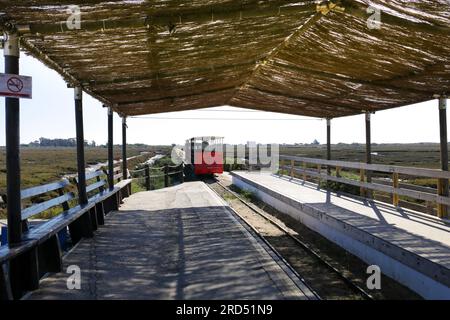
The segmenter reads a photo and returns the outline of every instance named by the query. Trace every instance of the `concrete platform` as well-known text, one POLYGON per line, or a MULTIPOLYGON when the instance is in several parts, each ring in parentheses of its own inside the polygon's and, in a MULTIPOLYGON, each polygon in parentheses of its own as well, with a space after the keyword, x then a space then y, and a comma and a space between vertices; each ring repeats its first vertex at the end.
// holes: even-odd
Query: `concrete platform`
POLYGON ((266 173, 232 172, 233 183, 239 187, 253 192, 259 198, 273 207, 291 216, 362 259, 369 264, 375 264, 381 267, 382 272, 413 290, 424 297, 431 299, 450 299, 450 226, 447 221, 414 211, 398 209, 387 204, 339 195, 322 190, 318 190, 316 185, 309 183, 304 184, 302 180, 292 179, 266 173))
POLYGON ((66 284, 69 274, 63 272, 50 276, 42 281, 41 288, 28 296, 29 299, 315 299, 314 294, 279 261, 274 258, 262 242, 257 240, 237 220, 228 206, 202 182, 189 182, 174 187, 153 191, 137 193, 126 199, 120 210, 107 215, 106 225, 100 228, 93 239, 83 240, 72 250, 64 260, 65 270, 70 265, 78 265, 81 270, 81 290, 68 290, 66 284))

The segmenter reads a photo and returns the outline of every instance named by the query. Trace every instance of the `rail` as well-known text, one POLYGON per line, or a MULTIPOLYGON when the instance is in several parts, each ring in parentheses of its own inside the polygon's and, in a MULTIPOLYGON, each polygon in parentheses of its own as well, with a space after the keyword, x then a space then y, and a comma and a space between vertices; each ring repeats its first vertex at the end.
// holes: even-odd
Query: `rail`
POLYGON ((316 178, 320 184, 322 180, 327 182, 332 181, 341 184, 349 185, 360 188, 359 192, 361 196, 371 198, 373 197, 373 191, 387 193, 392 196, 392 204, 397 207, 400 207, 400 196, 408 197, 414 199, 427 203, 427 207, 431 203, 437 205, 437 216, 441 218, 448 218, 448 207, 450 204, 450 198, 445 194, 449 194, 444 189, 445 184, 450 178, 450 172, 432 169, 408 167, 377 164, 370 164, 353 162, 329 160, 292 156, 288 156, 280 155, 281 164, 279 169, 288 171, 291 177, 298 175, 305 181, 309 178, 316 178), (432 179, 437 179, 437 189, 422 187, 400 182, 400 175, 432 179), (359 171, 359 180, 350 179, 342 176, 343 169, 359 171), (391 176, 389 181, 382 181, 379 179, 372 179, 375 173, 391 176), (285 165, 285 161, 290 161, 290 165, 285 165), (334 168, 334 175, 332 175, 332 168, 334 168))
POLYGON ((149 165, 145 165, 143 168, 135 170, 130 170, 130 173, 133 180, 143 182, 143 183, 147 191, 152 190, 156 188, 155 183, 156 179, 159 178, 164 177, 164 187, 168 187, 172 185, 170 178, 176 176, 181 183, 185 182, 184 181, 184 164, 171 166, 167 165, 160 167, 152 167, 149 165), (154 171, 163 171, 159 174, 150 174, 154 171))

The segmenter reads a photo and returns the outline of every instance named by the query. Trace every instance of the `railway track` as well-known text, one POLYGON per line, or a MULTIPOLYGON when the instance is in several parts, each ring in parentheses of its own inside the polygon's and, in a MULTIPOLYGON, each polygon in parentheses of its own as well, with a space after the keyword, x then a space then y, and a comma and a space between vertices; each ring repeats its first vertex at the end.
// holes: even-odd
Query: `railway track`
POLYGON ((330 299, 335 300, 374 300, 373 296, 328 262, 307 243, 299 239, 291 229, 287 227, 280 221, 257 206, 251 203, 222 183, 217 179, 210 178, 203 181, 220 196, 225 199, 244 222, 250 227, 276 251, 278 255, 288 262, 292 269, 298 273, 312 290, 321 298, 326 300, 330 299))

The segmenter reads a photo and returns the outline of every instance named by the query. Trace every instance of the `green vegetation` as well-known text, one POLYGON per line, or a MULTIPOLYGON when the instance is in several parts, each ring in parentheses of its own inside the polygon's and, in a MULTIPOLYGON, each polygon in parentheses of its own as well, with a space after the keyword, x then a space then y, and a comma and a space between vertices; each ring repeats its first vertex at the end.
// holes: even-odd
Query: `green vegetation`
MULTIPOLYGON (((76 174, 76 149, 69 147, 43 147, 21 146, 21 177, 23 189, 44 184, 61 179, 64 175, 76 174)), ((372 158, 373 163, 438 169, 440 165, 440 153, 438 144, 418 143, 420 144, 374 144, 372 148, 373 153, 372 158)), ((365 146, 361 144, 338 144, 332 146, 332 158, 336 160, 365 162, 365 146)), ((133 169, 141 169, 141 163, 156 153, 163 153, 168 154, 171 146, 164 146, 152 147, 144 145, 127 145, 128 157, 138 156, 142 152, 151 152, 145 156, 135 158, 128 161, 128 168, 133 169)), ((280 148, 280 154, 314 158, 325 158, 326 152, 326 145, 297 145, 293 146, 283 145, 280 148)), ((87 165, 93 165, 99 163, 106 162, 108 149, 104 146, 85 148, 85 156, 87 165)), ((151 179, 152 190, 164 187, 164 178, 159 167, 166 165, 174 166, 169 156, 156 161, 153 167, 158 169, 150 169, 150 175, 162 175, 151 179)), ((360 188, 341 183, 321 181, 321 187, 356 195, 360 195, 360 188)), ((402 182, 433 188, 438 187, 435 179, 402 176, 402 182)), ((4 194, 6 189, 5 148, 0 146, 0 194, 4 194)), ((245 165, 236 164, 234 159, 225 159, 224 171, 246 169, 245 165)), ((348 170, 342 169, 341 176, 348 179, 359 180, 359 173, 354 170, 348 170)), ((133 182, 132 187, 133 192, 145 191, 145 180, 133 182)), ((121 145, 114 147, 114 158, 118 161, 121 157, 121 145)), ((30 200, 36 203, 44 201, 55 195, 51 194, 43 197, 36 197, 30 200)), ((60 209, 56 208, 45 213, 40 217, 44 218, 52 216, 58 213, 60 209)), ((178 176, 174 175, 170 177, 170 185, 178 183, 178 176)), ((399 197, 412 203, 424 204, 423 202, 405 197, 399 197)), ((0 217, 5 217, 5 208, 0 208, 0 217)), ((283 175, 290 175, 289 170, 279 170, 283 175)), ((387 177, 375 172, 374 177, 380 178, 387 177)), ((241 196, 251 198, 253 194, 244 194, 241 196)), ((333 167, 332 174, 336 175, 333 167)))
MULTIPOLYGON (((372 147, 372 162, 379 164, 436 169, 440 169, 440 149, 438 144, 424 143, 416 144, 374 144, 372 147)), ((332 145, 332 159, 337 160, 359 162, 365 162, 365 144, 339 144, 337 145, 332 145)), ((310 158, 319 158, 324 159, 326 156, 326 146, 322 145, 304 145, 286 146, 280 146, 280 154, 287 155, 292 155, 310 158)), ((435 210, 435 205, 427 202, 403 196, 399 196, 403 206, 416 210, 434 214, 435 210)), ((356 195, 360 195, 360 188, 355 186, 329 181, 320 181, 320 187, 334 191, 338 191, 356 195)), ((400 175, 400 179, 402 183, 437 189, 437 179, 424 178, 405 175, 400 175)), ((360 179, 359 172, 356 170, 343 169, 340 174, 344 178, 359 181, 360 179)), ((374 190, 373 195, 376 199, 392 203, 392 195, 374 190)), ((375 179, 379 179, 389 182, 392 177, 387 173, 373 172, 371 176, 375 179)), ((282 169, 284 175, 288 175, 291 173, 282 169)), ((317 179, 311 178, 307 179, 317 183, 317 179)), ((315 166, 310 166, 313 171, 317 170, 315 166)), ((334 168, 332 168, 332 175, 336 174, 334 168)))
MULTIPOLYGON (((372 159, 373 163, 391 165, 431 168, 437 169, 440 168, 440 153, 439 144, 429 143, 418 143, 416 144, 372 144, 372 159)), ((337 144, 332 146, 332 159, 336 160, 360 162, 365 162, 365 144, 337 144)), ((282 145, 280 148, 280 154, 287 155, 291 155, 314 158, 326 159, 326 145, 300 145, 292 146, 282 145)))
MULTIPOLYGON (((29 147, 21 146, 21 175, 22 189, 41 185, 59 180, 64 176, 77 173, 76 152, 76 148, 56 147, 29 147)), ((133 159, 128 160, 128 167, 131 169, 141 162, 152 156, 157 152, 167 152, 167 147, 154 147, 142 145, 127 145, 127 157, 140 156, 133 159), (140 157, 141 152, 150 152, 140 157)), ((103 147, 87 147, 85 150, 85 157, 87 166, 107 162, 107 148, 103 147)), ((0 147, 0 194, 6 194, 6 174, 5 151, 5 147, 0 147)), ((31 198, 31 202, 38 203, 45 201, 57 195, 54 193, 50 193, 45 195, 31 198)), ((59 208, 53 208, 35 218, 47 218, 57 214, 62 210, 59 208)), ((121 146, 114 146, 114 156, 115 160, 121 159, 121 146)), ((0 217, 5 217, 6 211, 3 205, 0 209, 0 217)), ((22 205, 27 206, 29 202, 22 205)))
MULTIPOLYGON (((151 189, 154 190, 160 189, 164 187, 165 180, 164 176, 164 172, 162 168, 167 165, 168 166, 173 166, 175 165, 172 161, 170 156, 166 156, 162 158, 157 160, 156 160, 154 164, 150 167, 150 177, 151 175, 150 181, 151 189)), ((146 191, 145 179, 141 179, 132 183, 135 185, 136 190, 141 191, 146 191)), ((172 185, 179 183, 179 179, 178 175, 169 175, 169 184, 172 185)), ((144 168, 142 164, 136 166, 137 170, 144 168)), ((139 176, 143 176, 142 172, 139 176)))

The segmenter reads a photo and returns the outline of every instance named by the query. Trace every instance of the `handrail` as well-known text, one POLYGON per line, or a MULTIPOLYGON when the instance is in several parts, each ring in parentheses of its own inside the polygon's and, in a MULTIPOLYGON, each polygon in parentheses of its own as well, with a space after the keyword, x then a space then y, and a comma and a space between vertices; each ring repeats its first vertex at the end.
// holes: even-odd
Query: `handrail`
POLYGON ((289 171, 291 176, 298 174, 305 180, 310 177, 325 181, 331 181, 354 186, 360 188, 360 193, 363 197, 368 195, 367 190, 382 192, 387 193, 392 195, 392 201, 395 206, 399 206, 400 201, 399 196, 404 196, 423 201, 437 203, 438 217, 445 218, 447 214, 447 209, 450 204, 450 197, 446 196, 442 186, 446 184, 442 182, 450 178, 450 172, 432 169, 396 166, 376 164, 369 164, 353 162, 317 159, 304 157, 280 155, 280 161, 290 160, 290 165, 280 165, 280 169, 289 171), (399 183, 399 174, 420 177, 432 178, 437 179, 438 189, 422 187, 416 187, 408 188, 409 184, 399 183), (390 186, 389 182, 365 179, 367 172, 376 172, 392 174, 392 181, 390 186), (360 180, 356 180, 347 178, 341 176, 341 168, 360 170, 360 180), (336 167, 336 175, 331 175, 330 167, 336 167), (302 167, 297 169, 296 165, 298 162, 302 163, 302 167), (307 165, 316 165, 317 169, 315 170, 307 165), (322 170, 322 166, 326 166, 328 170, 322 170))
POLYGON ((143 172, 147 169, 146 168, 142 168, 142 169, 133 170, 129 170, 130 173, 136 173, 143 172))
POLYGON ((140 181, 145 180, 145 186, 147 191, 152 189, 151 183, 151 179, 164 177, 164 186, 167 187, 170 185, 170 181, 169 177, 172 176, 177 175, 180 177, 180 181, 184 183, 184 164, 177 165, 173 166, 166 165, 162 167, 150 167, 148 164, 143 168, 135 170, 130 170, 130 174, 134 175, 131 179, 140 181), (151 171, 156 171, 154 170, 159 170, 164 171, 160 174, 151 174, 151 171), (176 168, 180 169, 176 171, 171 170, 176 168), (142 171, 144 173, 142 176, 142 171))
POLYGON ((294 156, 288 156, 280 155, 280 160, 290 160, 309 163, 335 167, 343 167, 347 168, 371 171, 377 171, 389 173, 395 173, 408 175, 422 177, 442 179, 450 179, 450 172, 433 169, 422 168, 408 167, 397 166, 377 164, 369 164, 357 162, 353 162, 330 160, 325 160, 313 158, 300 157, 294 156))

